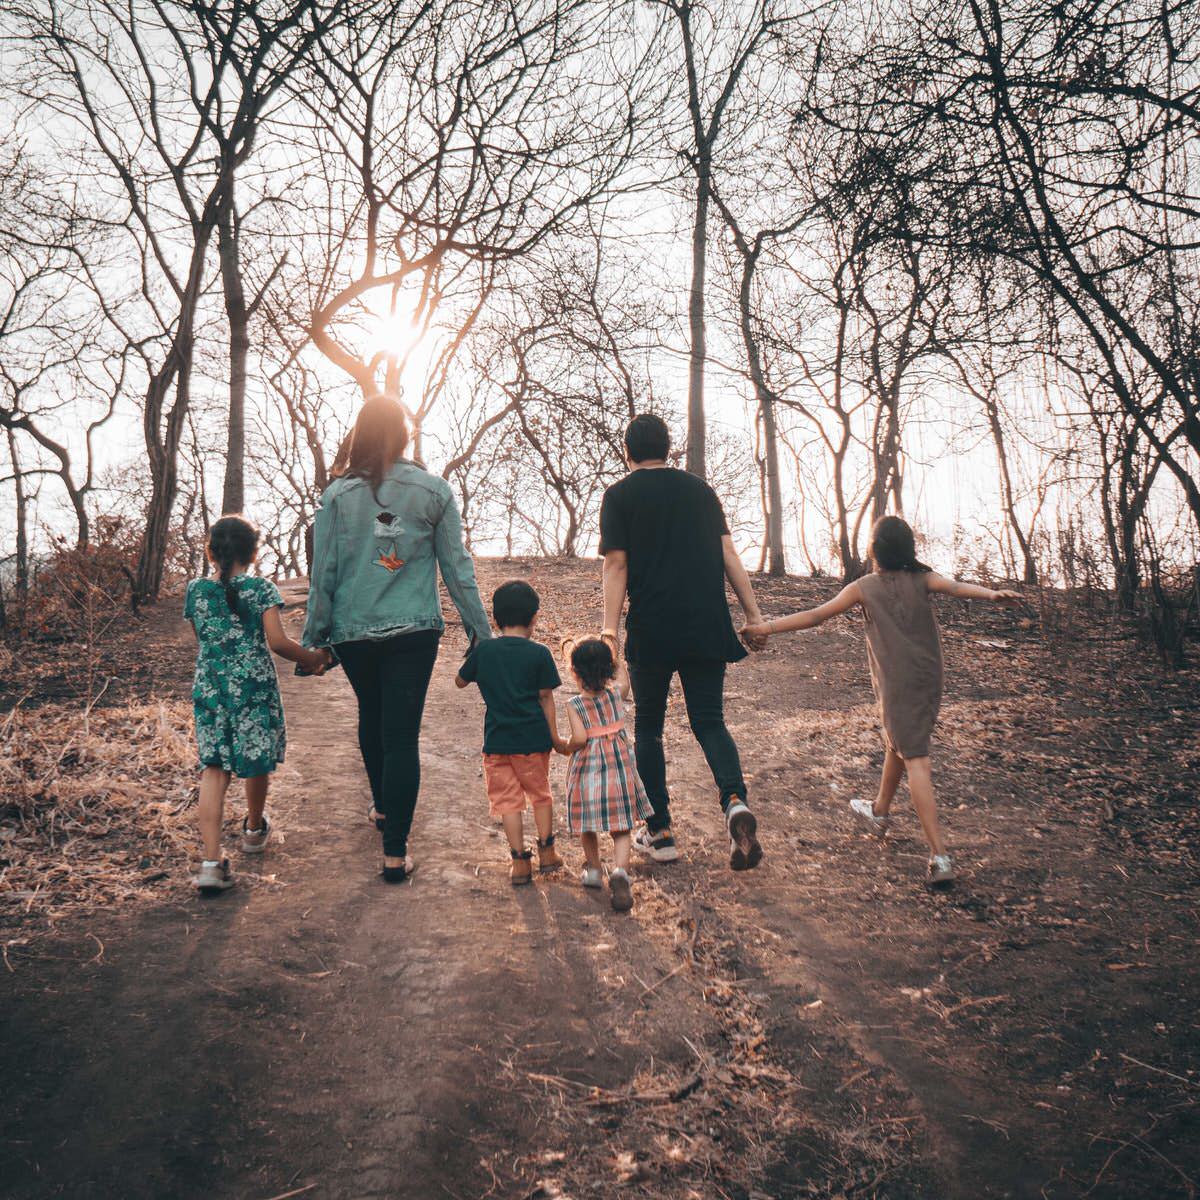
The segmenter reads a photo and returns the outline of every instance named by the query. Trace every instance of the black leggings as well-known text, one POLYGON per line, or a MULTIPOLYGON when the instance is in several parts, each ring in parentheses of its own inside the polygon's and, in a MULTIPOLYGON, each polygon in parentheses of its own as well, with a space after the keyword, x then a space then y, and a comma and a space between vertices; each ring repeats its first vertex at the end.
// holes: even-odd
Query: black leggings
POLYGON ((668 695, 672 676, 678 672, 693 733, 700 744, 718 788, 723 812, 735 796, 745 801, 746 790, 737 747, 725 724, 723 706, 723 694, 726 664, 722 661, 692 660, 669 666, 629 664, 629 673, 636 705, 635 722, 635 753, 638 772, 654 811, 646 826, 653 834, 670 825, 670 801, 667 787, 663 735, 668 695))
POLYGON ((334 647, 357 698, 359 743, 376 810, 384 815, 383 850, 386 857, 404 857, 420 785, 419 735, 426 696, 439 647, 440 631, 432 628, 385 639, 339 643, 334 647))

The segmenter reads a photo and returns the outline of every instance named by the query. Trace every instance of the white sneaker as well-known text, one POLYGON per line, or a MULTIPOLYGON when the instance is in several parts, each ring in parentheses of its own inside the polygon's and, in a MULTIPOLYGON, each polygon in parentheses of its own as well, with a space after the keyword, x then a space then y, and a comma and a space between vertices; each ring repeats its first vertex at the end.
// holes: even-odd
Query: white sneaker
POLYGON ((243 818, 242 831, 240 845, 242 852, 248 854, 260 854, 264 852, 271 833, 271 824, 264 814, 261 828, 254 830, 249 830, 247 818, 243 818))
POLYGON ((656 862, 665 863, 677 861, 680 855, 669 827, 652 834, 644 825, 633 838, 633 847, 656 862))
POLYGON ((931 856, 928 865, 928 882, 930 887, 944 887, 953 885, 955 878, 954 863, 949 854, 931 856))
POLYGON ((202 862, 198 875, 194 879, 194 884, 201 893, 212 894, 226 890, 234 886, 234 881, 232 876, 228 858, 216 863, 202 862))
POLYGON ((873 808, 873 801, 854 797, 850 802, 851 811, 864 827, 878 834, 884 834, 890 827, 890 818, 875 815, 873 808))
POLYGON ((583 887, 599 889, 603 887, 603 877, 600 869, 588 867, 583 871, 581 880, 583 887))

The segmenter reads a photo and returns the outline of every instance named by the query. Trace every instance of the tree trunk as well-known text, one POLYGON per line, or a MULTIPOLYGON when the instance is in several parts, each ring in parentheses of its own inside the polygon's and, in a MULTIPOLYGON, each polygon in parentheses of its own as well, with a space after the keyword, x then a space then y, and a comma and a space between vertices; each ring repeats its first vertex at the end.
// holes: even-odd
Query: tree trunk
POLYGON ((242 512, 245 506, 244 479, 245 447, 245 403, 249 346, 249 315, 240 268, 239 239, 233 194, 222 208, 218 229, 219 260, 225 307, 229 325, 229 395, 226 462, 221 507, 222 514, 242 512))
POLYGON ((774 395, 767 383, 759 346, 752 324, 752 300, 751 287, 758 254, 757 250, 743 258, 743 269, 739 294, 740 326, 750 374, 755 391, 763 433, 766 482, 766 510, 765 515, 767 560, 768 574, 782 577, 786 572, 785 553, 783 539, 783 510, 774 395))
POLYGON ((692 276, 689 297, 689 326, 690 336, 686 470, 702 478, 706 478, 706 432, 704 390, 704 374, 706 355, 705 289, 708 215, 711 163, 707 147, 698 152, 696 203, 692 242, 692 276))
POLYGON ((196 226, 187 284, 181 297, 177 331, 166 360, 148 383, 143 418, 143 428, 151 479, 151 494, 146 511, 145 528, 135 581, 135 601, 139 602, 156 599, 162 583, 171 514, 177 490, 177 457, 190 402, 190 376, 193 354, 195 317, 202 285, 206 251, 212 235, 214 222, 210 219, 196 226), (176 389, 175 403, 167 414, 165 428, 162 421, 166 398, 173 383, 176 389))
POLYGON ((19 633, 24 627, 29 580, 27 499, 14 429, 10 425, 6 431, 12 468, 15 498, 16 550, 14 588, 15 610, 15 623, 19 633))

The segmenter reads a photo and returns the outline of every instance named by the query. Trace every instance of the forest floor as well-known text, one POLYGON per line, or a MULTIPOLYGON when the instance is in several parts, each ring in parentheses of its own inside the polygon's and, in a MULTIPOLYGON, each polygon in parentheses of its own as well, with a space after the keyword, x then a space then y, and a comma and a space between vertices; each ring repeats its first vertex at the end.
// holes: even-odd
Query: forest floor
MULTIPOLYGON (((232 855, 240 885, 217 899, 199 899, 186 883, 195 845, 188 695, 192 638, 171 601, 110 631, 93 664, 108 684, 84 720, 77 647, 27 650, 0 679, 0 1189, 3 1197, 478 1198, 1085 1197, 1194 1197, 1200 1180, 1200 1019, 1196 1010, 1200 673, 1164 674, 1127 633, 1058 596, 1025 613, 943 603, 948 686, 934 759, 944 821, 961 876, 951 893, 926 891, 924 845, 906 802, 883 842, 856 831, 846 801, 873 792, 881 757, 858 621, 780 640, 730 671, 727 712, 747 770, 766 858, 757 872, 731 874, 714 790, 676 695, 669 714, 668 748, 681 862, 634 870, 635 910, 622 917, 578 884, 579 847, 563 837, 568 871, 519 891, 508 884, 505 844, 487 814, 477 755, 483 713, 477 694, 451 686, 464 637, 449 627, 425 715, 423 789, 411 848, 420 866, 409 885, 385 887, 355 743, 353 701, 342 673, 304 681, 281 669, 290 745, 270 798, 278 836, 259 862, 232 855)), ((545 642, 595 626, 599 613, 596 563, 482 561, 481 588, 522 573, 542 592, 545 642)), ((765 612, 777 615, 832 593, 829 581, 756 579, 765 612)), ((288 625, 299 623, 303 591, 291 586, 288 625)))

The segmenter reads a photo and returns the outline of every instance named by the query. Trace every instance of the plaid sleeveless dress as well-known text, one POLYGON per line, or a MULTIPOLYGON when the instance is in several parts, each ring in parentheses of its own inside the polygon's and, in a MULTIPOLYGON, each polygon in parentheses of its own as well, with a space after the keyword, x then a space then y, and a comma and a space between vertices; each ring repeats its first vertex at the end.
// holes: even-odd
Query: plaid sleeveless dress
POLYGON ((638 776, 630 743, 625 727, 622 701, 616 689, 610 688, 598 696, 575 695, 568 703, 581 720, 588 737, 587 745, 572 754, 567 774, 567 812, 569 833, 631 831, 638 821, 652 814, 652 809, 638 776))

